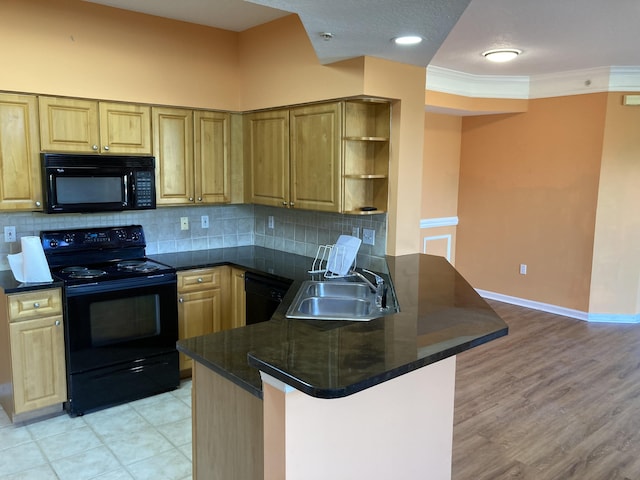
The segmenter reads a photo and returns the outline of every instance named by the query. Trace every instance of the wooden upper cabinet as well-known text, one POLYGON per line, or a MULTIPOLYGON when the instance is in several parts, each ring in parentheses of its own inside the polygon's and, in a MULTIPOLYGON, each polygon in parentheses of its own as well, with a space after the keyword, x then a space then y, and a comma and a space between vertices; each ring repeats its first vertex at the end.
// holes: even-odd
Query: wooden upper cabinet
POLYGON ((250 170, 249 175, 249 199, 251 203, 280 207, 289 205, 289 109, 251 113, 244 117, 244 148, 250 170))
POLYGON ((118 103, 99 102, 101 153, 124 154, 143 154, 150 155, 152 150, 151 137, 151 109, 147 106, 118 103))
POLYGON ((158 205, 171 205, 226 203, 231 201, 230 180, 231 176, 229 148, 230 136, 230 117, 229 113, 158 107, 153 107, 152 112, 154 129, 153 142, 153 153, 156 158, 156 188, 158 205))
POLYGON ((42 196, 41 175, 38 137, 37 100, 35 96, 8 94, 0 94, 0 210, 32 210, 41 208, 42 196))
POLYGON ((194 111, 194 131, 195 135, 194 156, 194 169, 195 173, 194 184, 195 198, 196 202, 209 203, 227 203, 231 201, 230 180, 230 157, 229 153, 230 133, 230 117, 228 113, 201 111, 194 111))
POLYGON ((340 153, 342 125, 341 103, 336 102, 297 108, 290 110, 290 207, 306 209, 339 212, 341 208, 341 153, 340 153))
POLYGON ((150 107, 141 105, 124 104, 77 99, 50 97, 39 97, 41 151, 83 153, 120 154, 151 154, 151 134, 150 107))
POLYGON ((156 201, 158 205, 190 204, 194 202, 193 134, 193 114, 192 110, 160 107, 154 107, 152 111, 154 130, 154 144, 153 153, 156 158, 156 201))

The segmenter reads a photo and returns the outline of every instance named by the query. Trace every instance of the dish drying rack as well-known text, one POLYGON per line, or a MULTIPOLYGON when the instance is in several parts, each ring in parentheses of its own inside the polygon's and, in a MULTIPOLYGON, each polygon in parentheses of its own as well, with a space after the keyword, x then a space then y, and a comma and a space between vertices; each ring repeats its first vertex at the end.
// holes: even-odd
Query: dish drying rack
POLYGON ((329 245, 321 245, 319 246, 311 268, 307 273, 314 274, 324 274, 324 278, 343 278, 354 275, 352 273, 356 267, 356 260, 354 259, 351 265, 347 266, 345 260, 347 249, 344 245, 331 244, 329 245), (335 269, 344 269, 344 267, 348 267, 348 273, 343 275, 333 272, 328 269, 329 259, 334 257, 341 259, 341 263, 336 264, 337 268, 335 269))

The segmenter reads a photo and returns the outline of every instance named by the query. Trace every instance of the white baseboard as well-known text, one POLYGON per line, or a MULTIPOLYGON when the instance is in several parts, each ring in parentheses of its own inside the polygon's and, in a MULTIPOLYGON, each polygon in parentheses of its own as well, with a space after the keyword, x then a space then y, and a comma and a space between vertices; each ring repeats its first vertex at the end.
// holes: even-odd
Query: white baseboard
POLYGON ((484 290, 476 289, 479 295, 485 298, 546 312, 595 323, 601 322, 612 323, 640 323, 640 314, 602 314, 590 313, 558 306, 511 296, 484 290))

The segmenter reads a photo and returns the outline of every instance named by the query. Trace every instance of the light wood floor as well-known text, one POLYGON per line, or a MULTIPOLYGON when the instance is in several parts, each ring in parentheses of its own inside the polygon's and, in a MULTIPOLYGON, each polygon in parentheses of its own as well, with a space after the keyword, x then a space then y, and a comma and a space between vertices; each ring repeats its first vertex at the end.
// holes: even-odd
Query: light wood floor
POLYGON ((495 310, 509 324, 510 332, 507 336, 458 355, 453 450, 453 480, 491 480, 514 479, 539 480, 640 480, 640 325, 595 324, 506 304, 490 301, 495 310))

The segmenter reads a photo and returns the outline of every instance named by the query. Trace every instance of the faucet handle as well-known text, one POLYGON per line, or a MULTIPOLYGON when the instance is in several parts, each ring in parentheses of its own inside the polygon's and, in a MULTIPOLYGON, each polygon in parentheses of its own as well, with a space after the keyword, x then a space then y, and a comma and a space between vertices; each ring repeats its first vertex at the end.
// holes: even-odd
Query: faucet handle
POLYGON ((384 279, 376 273, 366 269, 362 268, 362 271, 368 273, 374 277, 377 285, 385 284, 384 283, 384 279))

